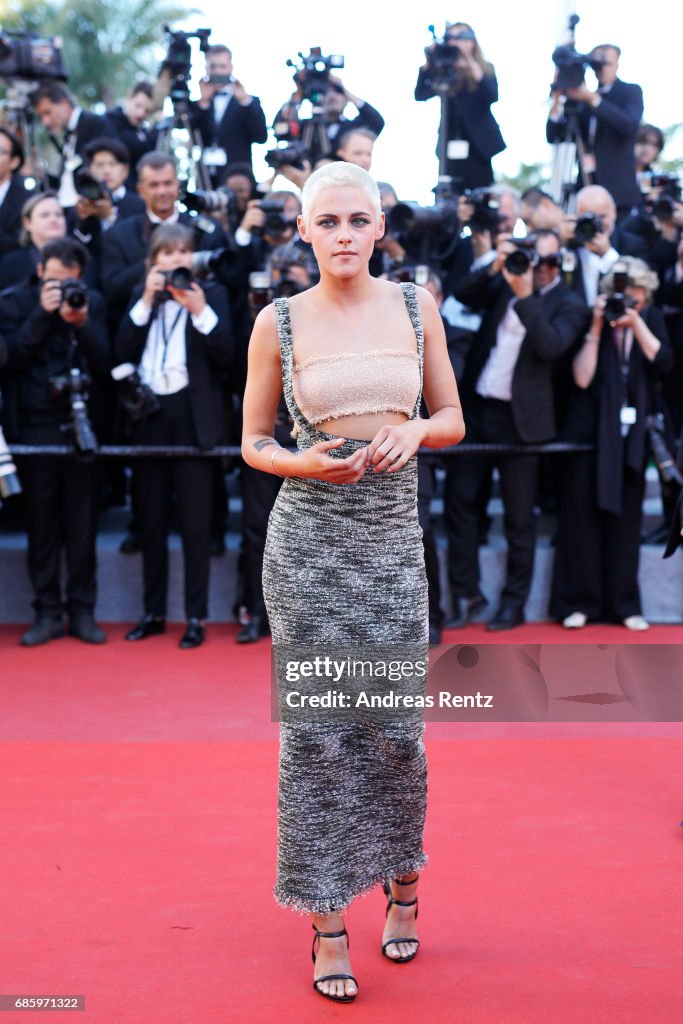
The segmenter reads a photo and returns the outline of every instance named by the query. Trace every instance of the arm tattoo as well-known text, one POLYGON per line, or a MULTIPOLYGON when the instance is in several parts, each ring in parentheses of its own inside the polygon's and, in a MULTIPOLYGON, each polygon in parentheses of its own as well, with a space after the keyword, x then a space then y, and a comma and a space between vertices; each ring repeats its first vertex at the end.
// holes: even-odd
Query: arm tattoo
POLYGON ((265 438, 257 440, 254 444, 254 448, 258 451, 260 451, 266 447, 272 445, 277 445, 277 442, 272 438, 265 438))

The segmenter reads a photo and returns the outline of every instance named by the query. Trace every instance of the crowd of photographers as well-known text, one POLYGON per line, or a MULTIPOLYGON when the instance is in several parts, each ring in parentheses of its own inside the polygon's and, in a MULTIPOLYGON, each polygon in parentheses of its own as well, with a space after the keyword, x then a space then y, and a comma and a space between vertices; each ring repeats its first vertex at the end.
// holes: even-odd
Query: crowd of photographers
MULTIPOLYGON (((498 446, 441 462, 452 618, 445 625, 459 627, 484 614, 488 601, 480 588, 478 548, 487 532, 493 467, 498 469, 508 552, 505 585, 487 628, 507 630, 523 622, 533 572, 538 508, 558 514, 550 614, 569 629, 604 620, 646 630, 637 581, 646 464, 652 453, 661 470, 664 540, 671 525, 670 554, 679 543, 680 474, 672 454, 683 425, 683 208, 676 180, 655 170, 664 143, 660 129, 642 122, 642 91, 617 77, 619 48, 605 44, 585 56, 557 51, 547 141, 574 146, 579 155, 578 178, 564 174, 572 214, 540 187, 521 194, 494 182, 490 159, 506 146, 490 108, 499 95, 496 78, 469 25, 455 23, 429 47, 414 90, 417 101, 443 96, 438 150, 442 172, 433 207, 400 201, 390 182, 379 185, 388 227, 371 260, 371 273, 426 286, 439 304, 468 425, 467 443, 498 446), (583 447, 559 458, 541 456, 538 447, 556 440, 583 447), (587 89, 583 72, 589 64, 597 74, 598 90, 587 89)), ((78 457, 16 456, 0 450, 0 497, 21 489, 36 620, 21 640, 32 647, 68 632, 91 644, 107 639, 95 620, 97 516, 103 503, 125 503, 128 477, 118 462, 93 459, 99 444, 211 447, 240 442, 240 408, 252 320, 265 303, 310 287, 318 279, 315 258, 296 233, 299 188, 321 161, 343 159, 371 169, 373 143, 385 124, 379 111, 345 87, 331 60, 312 50, 272 125, 277 144, 266 157, 273 176, 258 184, 252 170, 251 147, 268 139, 267 121, 259 101, 233 74, 232 53, 223 45, 208 45, 199 101, 175 97, 177 121, 201 148, 202 160, 187 173, 163 123, 154 121, 155 89, 147 81, 136 84, 121 105, 100 116, 82 109, 61 81, 45 81, 31 94, 32 107, 55 151, 53 174, 29 193, 23 140, 0 126, 0 377, 4 438, 15 445, 64 445, 67 430, 78 457), (273 189, 278 173, 289 180, 286 190, 273 189), (312 105, 314 117, 301 117, 304 100, 312 105)), ((183 541, 186 628, 179 646, 193 649, 205 640, 210 557, 223 551, 227 500, 223 462, 219 458, 142 456, 130 460, 130 525, 121 552, 143 552, 142 618, 126 637, 136 641, 164 632, 168 575, 167 539, 173 516, 183 541)), ((239 581, 240 642, 251 642, 269 633, 260 582, 265 529, 280 480, 240 466, 243 520, 239 581)), ((430 635, 438 643, 444 622, 430 500, 437 482, 434 457, 420 457, 419 505, 430 588, 430 635)), ((276 426, 278 441, 291 445, 291 423, 283 402, 276 426)))

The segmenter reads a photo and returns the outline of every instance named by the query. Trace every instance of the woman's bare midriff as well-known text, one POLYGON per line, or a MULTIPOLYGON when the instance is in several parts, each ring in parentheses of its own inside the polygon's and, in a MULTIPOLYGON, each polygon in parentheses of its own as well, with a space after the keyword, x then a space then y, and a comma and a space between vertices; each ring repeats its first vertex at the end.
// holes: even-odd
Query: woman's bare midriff
POLYGON ((332 419, 316 424, 316 429, 326 433, 350 439, 372 441, 382 426, 394 426, 408 421, 409 417, 399 412, 384 412, 361 415, 350 415, 332 419))

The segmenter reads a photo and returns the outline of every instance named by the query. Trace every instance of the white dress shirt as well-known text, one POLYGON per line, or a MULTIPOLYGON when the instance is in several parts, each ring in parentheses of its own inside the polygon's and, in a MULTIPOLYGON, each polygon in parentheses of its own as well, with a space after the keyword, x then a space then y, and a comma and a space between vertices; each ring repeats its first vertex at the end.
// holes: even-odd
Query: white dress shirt
POLYGON ((585 297, 587 305, 592 308, 599 292, 600 278, 608 273, 619 259, 619 254, 612 246, 602 257, 583 246, 578 251, 581 266, 585 297))
MULTIPOLYGON (((157 307, 156 317, 150 327, 141 360, 138 368, 141 380, 157 394, 164 395, 176 393, 189 385, 187 366, 186 338, 187 310, 173 299, 168 299, 157 307)), ((200 314, 191 317, 193 327, 202 335, 208 335, 218 323, 218 318, 214 310, 207 304, 200 314)), ((144 326, 148 324, 153 310, 141 298, 132 308, 129 315, 135 326, 144 326)))

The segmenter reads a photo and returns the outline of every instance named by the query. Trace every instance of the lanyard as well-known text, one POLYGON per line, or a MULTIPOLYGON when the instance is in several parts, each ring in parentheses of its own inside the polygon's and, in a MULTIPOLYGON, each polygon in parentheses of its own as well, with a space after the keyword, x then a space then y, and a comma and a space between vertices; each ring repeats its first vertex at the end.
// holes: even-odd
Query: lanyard
POLYGON ((160 323, 163 347, 163 351, 160 371, 164 372, 167 354, 168 345, 182 315, 185 310, 181 305, 178 310, 168 333, 167 329, 165 311, 165 306, 162 305, 159 319, 160 323))

